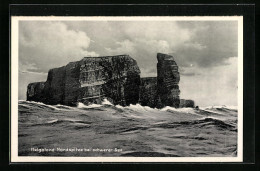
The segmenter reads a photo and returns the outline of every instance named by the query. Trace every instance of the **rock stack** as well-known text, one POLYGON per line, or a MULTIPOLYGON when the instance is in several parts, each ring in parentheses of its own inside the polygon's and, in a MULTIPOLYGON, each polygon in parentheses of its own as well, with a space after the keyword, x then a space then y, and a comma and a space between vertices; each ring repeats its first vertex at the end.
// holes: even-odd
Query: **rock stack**
POLYGON ((158 53, 157 56, 158 61, 157 66, 157 75, 158 97, 161 101, 164 106, 168 106, 179 107, 180 101, 179 95, 180 93, 179 86, 178 86, 180 79, 180 75, 178 71, 178 67, 173 57, 169 55, 158 53))
POLYGON ((160 108, 167 106, 170 106, 178 108, 180 103, 180 99, 179 96, 180 92, 179 87, 178 85, 180 80, 180 76, 178 71, 178 67, 173 57, 173 56, 168 55, 159 53, 157 55, 158 64, 157 62, 157 77, 141 78, 140 99, 140 101, 141 105, 153 107, 160 108))

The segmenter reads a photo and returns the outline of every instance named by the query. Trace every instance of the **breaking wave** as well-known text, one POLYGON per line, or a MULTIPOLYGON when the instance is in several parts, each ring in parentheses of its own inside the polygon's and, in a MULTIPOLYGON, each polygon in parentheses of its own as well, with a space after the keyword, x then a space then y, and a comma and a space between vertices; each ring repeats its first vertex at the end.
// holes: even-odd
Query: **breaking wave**
POLYGON ((79 108, 97 108, 102 106, 103 105, 95 104, 86 105, 80 102, 79 102, 77 106, 79 108))

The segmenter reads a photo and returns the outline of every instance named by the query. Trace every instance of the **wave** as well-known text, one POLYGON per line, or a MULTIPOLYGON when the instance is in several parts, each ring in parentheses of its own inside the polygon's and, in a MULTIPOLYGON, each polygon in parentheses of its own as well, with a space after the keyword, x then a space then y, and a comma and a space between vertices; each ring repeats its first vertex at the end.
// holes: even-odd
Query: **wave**
POLYGON ((173 128, 187 126, 195 126, 200 128, 212 126, 216 127, 220 129, 223 129, 233 131, 237 131, 237 130, 236 126, 230 123, 225 122, 225 121, 214 118, 208 117, 207 118, 196 120, 187 121, 175 122, 169 122, 157 124, 155 126, 163 128, 173 128))
POLYGON ((171 154, 167 154, 159 152, 155 152, 151 151, 153 152, 147 152, 142 151, 138 152, 130 152, 122 154, 121 156, 125 156, 136 157, 141 157, 139 156, 146 157, 180 157, 179 155, 171 154))
MULTIPOLYGON (((63 105, 48 105, 37 102, 19 101, 19 114, 18 118, 19 134, 19 147, 24 147, 19 149, 19 155, 44 155, 46 154, 36 154, 23 150, 35 146, 43 147, 50 146, 62 146, 66 147, 69 144, 78 147, 90 146, 106 147, 110 144, 123 149, 122 153, 115 153, 103 154, 106 156, 122 156, 141 157, 145 156, 150 157, 159 156, 163 157, 178 156, 182 157, 193 156, 212 156, 225 155, 223 156, 237 155, 237 116, 234 111, 220 108, 222 111, 216 107, 212 109, 176 108, 168 106, 162 109, 152 108, 138 104, 131 105, 127 106, 113 105, 106 99, 99 105, 95 104, 85 105, 81 103, 74 107, 63 105), (234 113, 232 117, 228 113, 234 113)), ((72 155, 67 153, 50 153, 45 155, 53 156, 67 156, 72 155)), ((100 155, 89 153, 79 153, 79 156, 84 156, 89 157, 100 155)))
POLYGON ((92 104, 94 103, 87 105, 83 104, 85 103, 78 102, 77 106, 78 108, 82 108, 85 109, 83 108, 87 109, 94 108, 98 108, 104 106, 113 106, 113 104, 109 101, 106 99, 105 99, 100 103, 102 104, 92 104))
POLYGON ((168 106, 165 107, 160 110, 163 111, 164 111, 172 113, 176 113, 189 114, 200 116, 202 116, 204 115, 201 115, 200 110, 197 110, 193 108, 176 108, 168 106))
POLYGON ((228 110, 229 111, 233 111, 237 112, 238 111, 238 107, 236 106, 229 106, 223 105, 221 106, 213 106, 203 107, 200 109, 209 110, 216 110, 223 111, 228 110))
POLYGON ((41 102, 29 101, 27 101, 19 100, 19 105, 26 105, 27 104, 27 106, 30 105, 36 105, 38 107, 43 108, 41 107, 48 108, 54 110, 63 110, 59 108, 58 108, 53 105, 48 105, 41 102), (26 104, 24 104, 25 102, 26 104))
POLYGON ((228 116, 232 117, 237 115, 236 108, 237 107, 218 106, 214 106, 197 109, 193 108, 176 108, 168 106, 165 107, 161 109, 153 108, 152 108, 148 106, 143 106, 139 104, 130 104, 129 106, 113 105, 109 100, 105 99, 104 99, 101 104, 92 104, 86 105, 80 102, 77 105, 77 107, 72 107, 64 105, 59 104, 57 105, 48 105, 40 102, 28 101, 22 101, 24 100, 19 101, 19 106, 23 107, 20 111, 21 113, 25 111, 27 111, 32 107, 38 107, 35 109, 39 110, 39 108, 55 110, 60 111, 72 111, 74 110, 79 111, 83 110, 87 111, 90 110, 109 111, 110 113, 114 111, 114 112, 125 113, 126 117, 138 117, 136 118, 151 117, 158 118, 158 115, 169 114, 169 113, 178 114, 185 114, 201 117, 208 117, 213 116, 221 118, 228 116))
POLYGON ((65 105, 58 104, 54 106, 56 107, 56 108, 70 110, 74 110, 76 108, 74 107, 67 106, 65 105))
POLYGON ((79 120, 72 119, 68 119, 64 118, 66 119, 54 119, 40 123, 31 124, 30 126, 46 126, 51 125, 64 124, 66 126, 85 126, 89 127, 92 122, 79 120), (72 125, 67 125, 69 124, 74 124, 72 125))
POLYGON ((84 108, 82 109, 87 108, 87 109, 90 108, 97 108, 103 106, 99 104, 94 104, 86 105, 80 102, 77 104, 77 108, 82 108, 80 109, 84 108))
POLYGON ((31 106, 26 104, 19 104, 19 106, 21 106, 27 109, 31 108, 31 106))
POLYGON ((82 103, 78 103, 78 106, 76 107, 83 109, 93 109, 110 108, 114 109, 118 111, 133 111, 141 113, 146 112, 154 112, 159 111, 158 109, 149 107, 150 106, 142 106, 139 104, 131 104, 128 106, 114 105, 109 101, 106 99, 104 99, 101 104, 94 104, 86 105, 82 103))
POLYGON ((57 123, 58 121, 58 119, 55 119, 53 120, 45 122, 48 124, 57 123))
POLYGON ((158 109, 149 107, 150 106, 143 106, 139 104, 134 104, 136 105, 131 104, 130 105, 125 107, 120 107, 122 108, 138 112, 154 112, 158 111, 158 109))
POLYGON ((113 105, 111 102, 106 99, 105 98, 102 102, 102 105, 113 105))

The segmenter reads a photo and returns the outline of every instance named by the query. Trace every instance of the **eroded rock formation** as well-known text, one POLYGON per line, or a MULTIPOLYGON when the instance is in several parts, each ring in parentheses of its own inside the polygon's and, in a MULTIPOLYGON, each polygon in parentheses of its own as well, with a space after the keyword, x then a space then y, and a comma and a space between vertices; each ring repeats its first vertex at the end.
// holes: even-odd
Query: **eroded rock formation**
POLYGON ((111 103, 126 106, 126 105, 139 103, 144 106, 160 108, 167 106, 178 107, 187 107, 184 105, 193 106, 189 101, 182 101, 181 105, 179 96, 180 92, 178 84, 180 80, 180 76, 178 71, 178 67, 173 57, 169 55, 158 53, 157 56, 157 77, 140 78, 140 71, 136 61, 127 55, 99 57, 86 57, 79 61, 70 63, 65 66, 59 68, 51 69, 48 74, 47 81, 34 83, 29 84, 27 88, 27 100, 42 102, 48 104, 62 104, 74 106, 79 102, 81 102, 85 104, 94 103, 100 104, 104 98, 108 99, 111 103))
POLYGON ((180 101, 179 95, 180 93, 179 86, 178 86, 180 79, 180 75, 178 71, 178 67, 173 57, 169 55, 165 54, 158 53, 157 56, 158 63, 157 64, 157 75, 158 97, 161 102, 164 106, 168 106, 179 107, 180 101))
POLYGON ((32 83, 28 85, 27 96, 27 100, 39 101, 48 104, 55 104, 76 105, 77 102, 82 102, 86 104, 93 103, 100 103, 105 98, 115 104, 119 104, 123 106, 137 103, 139 99, 140 71, 135 60, 127 55, 120 55, 118 56, 94 57, 85 57, 80 61, 72 62, 65 66, 58 68, 52 69, 49 71, 47 81, 44 83, 32 83))

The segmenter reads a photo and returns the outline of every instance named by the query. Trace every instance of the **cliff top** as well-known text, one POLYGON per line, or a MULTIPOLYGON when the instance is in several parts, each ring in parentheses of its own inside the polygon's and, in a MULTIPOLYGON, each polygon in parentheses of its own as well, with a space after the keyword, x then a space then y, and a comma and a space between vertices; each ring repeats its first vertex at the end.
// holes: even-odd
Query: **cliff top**
POLYGON ((121 55, 110 56, 106 56, 90 57, 83 57, 81 60, 70 62, 66 65, 50 69, 49 72, 52 70, 54 70, 62 68, 69 65, 73 65, 73 64, 81 62, 85 60, 92 59, 97 59, 99 60, 103 58, 103 59, 106 58, 129 58, 134 61, 136 62, 136 60, 131 57, 131 56, 127 54, 123 54, 121 55))
POLYGON ((104 56, 90 57, 85 57, 82 59, 89 58, 103 58, 116 57, 131 57, 127 54, 121 54, 123 55, 118 55, 108 56, 104 56))
POLYGON ((167 60, 174 60, 174 57, 171 55, 161 53, 157 53, 157 57, 158 61, 167 60))

